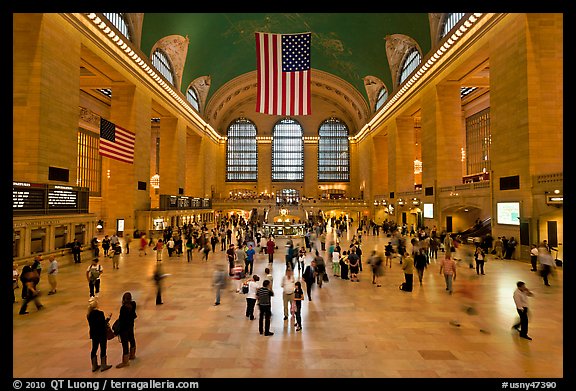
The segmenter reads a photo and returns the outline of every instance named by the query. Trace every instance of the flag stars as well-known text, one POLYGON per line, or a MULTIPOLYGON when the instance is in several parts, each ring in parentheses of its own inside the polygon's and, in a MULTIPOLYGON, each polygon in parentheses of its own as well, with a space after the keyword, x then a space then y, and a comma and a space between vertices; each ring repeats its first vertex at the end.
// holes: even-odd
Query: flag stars
POLYGON ((311 33, 305 34, 282 35, 282 70, 285 72, 296 72, 310 69, 310 47, 311 33))

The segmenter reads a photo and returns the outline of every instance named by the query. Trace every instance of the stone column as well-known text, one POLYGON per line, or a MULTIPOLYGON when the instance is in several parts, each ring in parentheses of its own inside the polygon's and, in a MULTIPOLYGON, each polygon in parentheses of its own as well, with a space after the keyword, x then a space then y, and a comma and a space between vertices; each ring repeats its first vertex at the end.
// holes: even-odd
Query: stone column
POLYGON ((112 234, 116 229, 116 219, 124 219, 124 233, 132 234, 136 228, 135 210, 144 210, 150 208, 150 198, 148 188, 150 180, 150 175, 151 101, 147 95, 133 86, 125 83, 113 83, 112 88, 112 101, 109 121, 136 134, 135 140, 134 163, 130 164, 106 157, 102 157, 102 164, 103 184, 102 188, 103 212, 105 223, 104 234, 112 234), (146 183, 146 189, 138 190, 138 182, 146 183))
POLYGON ((186 137, 186 130, 183 124, 177 118, 171 117, 162 117, 160 121, 160 194, 178 195, 179 188, 184 188, 185 181, 186 137))

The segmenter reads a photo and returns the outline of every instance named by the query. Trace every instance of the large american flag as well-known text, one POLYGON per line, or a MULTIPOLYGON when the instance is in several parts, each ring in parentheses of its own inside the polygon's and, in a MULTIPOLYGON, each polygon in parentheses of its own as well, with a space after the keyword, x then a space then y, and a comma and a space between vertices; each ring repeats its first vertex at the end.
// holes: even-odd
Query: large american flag
POLYGON ((257 71, 258 85, 256 111, 262 113, 272 115, 311 115, 310 88, 310 61, 311 33, 287 34, 277 34, 256 32, 257 71))
POLYGON ((134 158, 134 152, 135 134, 101 117, 100 122, 100 132, 99 153, 100 155, 128 163, 133 164, 134 158))

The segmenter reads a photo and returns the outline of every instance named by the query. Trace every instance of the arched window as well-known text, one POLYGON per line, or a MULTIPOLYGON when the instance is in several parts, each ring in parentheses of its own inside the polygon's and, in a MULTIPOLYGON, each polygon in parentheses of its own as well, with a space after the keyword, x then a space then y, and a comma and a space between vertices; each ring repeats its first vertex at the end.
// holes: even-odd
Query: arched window
POLYGON ((131 41, 131 33, 124 13, 105 13, 103 14, 127 39, 127 40, 131 41))
POLYGON ((375 111, 379 111, 377 110, 381 107, 387 99, 388 97, 388 92, 386 88, 384 87, 382 87, 378 93, 376 102, 375 107, 375 111))
POLYGON ((228 128, 227 133, 227 172, 226 181, 256 181, 258 172, 257 155, 256 128, 253 122, 247 119, 239 118, 232 123, 228 128))
POLYGON ((413 47, 406 56, 402 66, 398 85, 401 85, 416 68, 420 64, 421 60, 421 56, 417 48, 413 47))
POLYGON ((465 14, 466 13, 447 13, 444 20, 442 25, 441 34, 439 38, 441 39, 448 34, 448 32, 452 30, 452 29, 462 18, 465 14))
POLYGON ((293 119, 286 118, 279 121, 274 127, 273 132, 272 155, 272 181, 303 181, 304 164, 303 131, 301 125, 293 119))
POLYGON ((199 106, 199 101, 198 96, 194 88, 192 87, 191 87, 187 90, 186 97, 188 101, 192 106, 194 108, 198 111, 200 111, 199 106))
POLYGON ((160 49, 156 49, 153 54, 152 59, 152 63, 157 70, 164 76, 166 80, 170 82, 170 84, 174 85, 174 78, 173 69, 169 60, 168 56, 160 49))
POLYGON ((319 130, 318 161, 318 181, 350 181, 349 170, 349 142, 348 138, 349 132, 345 123, 336 118, 330 118, 322 123, 319 130))

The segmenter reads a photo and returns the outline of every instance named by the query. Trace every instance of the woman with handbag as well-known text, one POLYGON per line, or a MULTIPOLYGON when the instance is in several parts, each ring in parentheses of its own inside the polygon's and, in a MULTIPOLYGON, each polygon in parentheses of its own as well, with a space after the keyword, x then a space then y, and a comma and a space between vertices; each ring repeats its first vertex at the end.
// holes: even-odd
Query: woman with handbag
POLYGON ((95 373, 99 368, 101 372, 109 369, 113 366, 107 364, 107 355, 106 357, 108 335, 107 337, 107 326, 112 314, 110 313, 107 318, 104 316, 104 312, 98 308, 98 299, 95 297, 90 297, 87 315, 87 319, 89 324, 89 335, 92 342, 91 354, 92 370, 95 373), (99 346, 100 348, 100 353, 101 361, 100 365, 98 364, 97 353, 99 346))
POLYGON ((134 322, 137 317, 136 310, 136 302, 132 300, 132 296, 130 292, 124 292, 122 299, 122 305, 120 309, 119 322, 119 335, 122 346, 123 353, 122 358, 122 362, 116 365, 116 368, 120 368, 129 366, 129 359, 135 359, 136 346, 134 332, 134 322))

